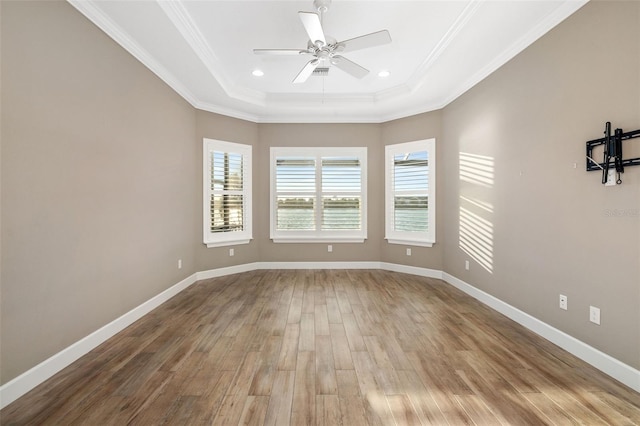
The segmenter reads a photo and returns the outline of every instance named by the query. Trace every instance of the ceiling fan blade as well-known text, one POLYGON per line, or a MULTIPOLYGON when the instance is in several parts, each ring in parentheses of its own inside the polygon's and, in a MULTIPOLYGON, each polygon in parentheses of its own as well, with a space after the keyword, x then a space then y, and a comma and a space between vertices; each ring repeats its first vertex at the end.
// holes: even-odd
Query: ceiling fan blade
POLYGON ((392 42, 390 34, 387 30, 383 30, 339 42, 338 44, 340 52, 349 52, 361 49, 364 49, 392 42))
POLYGON ((292 83, 301 83, 305 82, 319 64, 320 63, 319 59, 313 59, 307 63, 294 79, 292 83))
POLYGON ((285 55, 296 56, 309 53, 309 52, 305 50, 295 49, 253 49, 253 53, 259 55, 285 55))
POLYGON ((312 44, 316 44, 319 40, 323 46, 326 45, 326 41, 325 37, 318 14, 310 12, 305 12, 302 11, 298 12, 299 16, 312 44))
POLYGON ((331 63, 335 66, 349 74, 357 78, 362 78, 368 74, 369 70, 342 56, 336 55, 331 59, 331 63))

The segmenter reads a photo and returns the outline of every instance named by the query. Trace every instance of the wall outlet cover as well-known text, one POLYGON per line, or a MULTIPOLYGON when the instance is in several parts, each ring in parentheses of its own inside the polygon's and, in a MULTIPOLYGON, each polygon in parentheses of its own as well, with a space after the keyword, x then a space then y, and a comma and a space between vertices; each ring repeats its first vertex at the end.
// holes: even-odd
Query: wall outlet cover
POLYGON ((596 307, 592 306, 590 306, 590 321, 595 324, 600 325, 600 309, 596 307))
POLYGON ((567 310, 568 308, 568 301, 567 296, 561 294, 559 297, 559 307, 564 310, 567 310))

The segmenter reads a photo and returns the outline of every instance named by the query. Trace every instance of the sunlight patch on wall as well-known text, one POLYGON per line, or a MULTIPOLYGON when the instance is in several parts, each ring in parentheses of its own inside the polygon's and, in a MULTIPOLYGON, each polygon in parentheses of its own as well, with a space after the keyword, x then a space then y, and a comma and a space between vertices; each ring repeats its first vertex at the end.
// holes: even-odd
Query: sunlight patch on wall
POLYGON ((494 263, 494 227, 492 220, 494 209, 493 203, 489 201, 493 191, 494 181, 494 158, 490 156, 459 152, 459 178, 461 183, 460 188, 459 211, 459 248, 475 261, 489 273, 493 273, 494 263))
POLYGON ((459 164, 460 180, 487 187, 493 187, 494 181, 494 161, 492 157, 461 152, 459 155, 459 164))
POLYGON ((459 246, 465 252, 486 270, 491 274, 493 271, 493 227, 492 223, 478 215, 463 207, 460 207, 459 230, 459 246))
POLYGON ((477 199, 473 199, 469 197, 461 196, 460 195, 460 199, 465 202, 470 204, 483 210, 489 213, 493 213, 493 204, 477 199))

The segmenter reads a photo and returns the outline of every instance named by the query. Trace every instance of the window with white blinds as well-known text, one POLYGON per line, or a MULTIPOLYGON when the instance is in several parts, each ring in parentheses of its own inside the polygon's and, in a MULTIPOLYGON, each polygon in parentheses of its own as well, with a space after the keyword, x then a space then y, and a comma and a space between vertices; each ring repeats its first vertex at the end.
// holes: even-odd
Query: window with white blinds
POLYGON ((276 242, 363 242, 366 237, 366 148, 295 148, 273 147, 271 152, 271 238, 276 242))
POLYGON ((391 243, 426 246, 431 246, 435 241, 435 139, 431 139, 385 146, 385 170, 386 190, 385 194, 386 214, 386 239, 391 243))
POLYGON ((252 239, 251 202, 251 160, 252 146, 209 139, 204 139, 204 164, 203 171, 204 183, 204 243, 209 247, 248 243, 252 239))

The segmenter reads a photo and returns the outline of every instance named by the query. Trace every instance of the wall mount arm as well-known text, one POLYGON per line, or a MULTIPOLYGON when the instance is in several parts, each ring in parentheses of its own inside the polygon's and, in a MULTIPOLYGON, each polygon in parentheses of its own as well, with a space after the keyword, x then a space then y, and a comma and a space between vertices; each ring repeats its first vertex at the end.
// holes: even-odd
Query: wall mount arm
POLYGON ((611 133, 611 123, 607 122, 605 125, 604 137, 586 142, 586 171, 591 171, 602 170, 602 183, 606 184, 608 180, 609 170, 615 168, 617 175, 616 184, 622 184, 621 175, 624 171, 624 166, 640 166, 640 157, 634 158, 623 159, 622 142, 629 139, 640 138, 640 129, 624 133, 621 128, 615 129, 613 136, 611 133), (604 157, 602 163, 597 163, 593 158, 593 152, 594 148, 604 144, 604 157))

